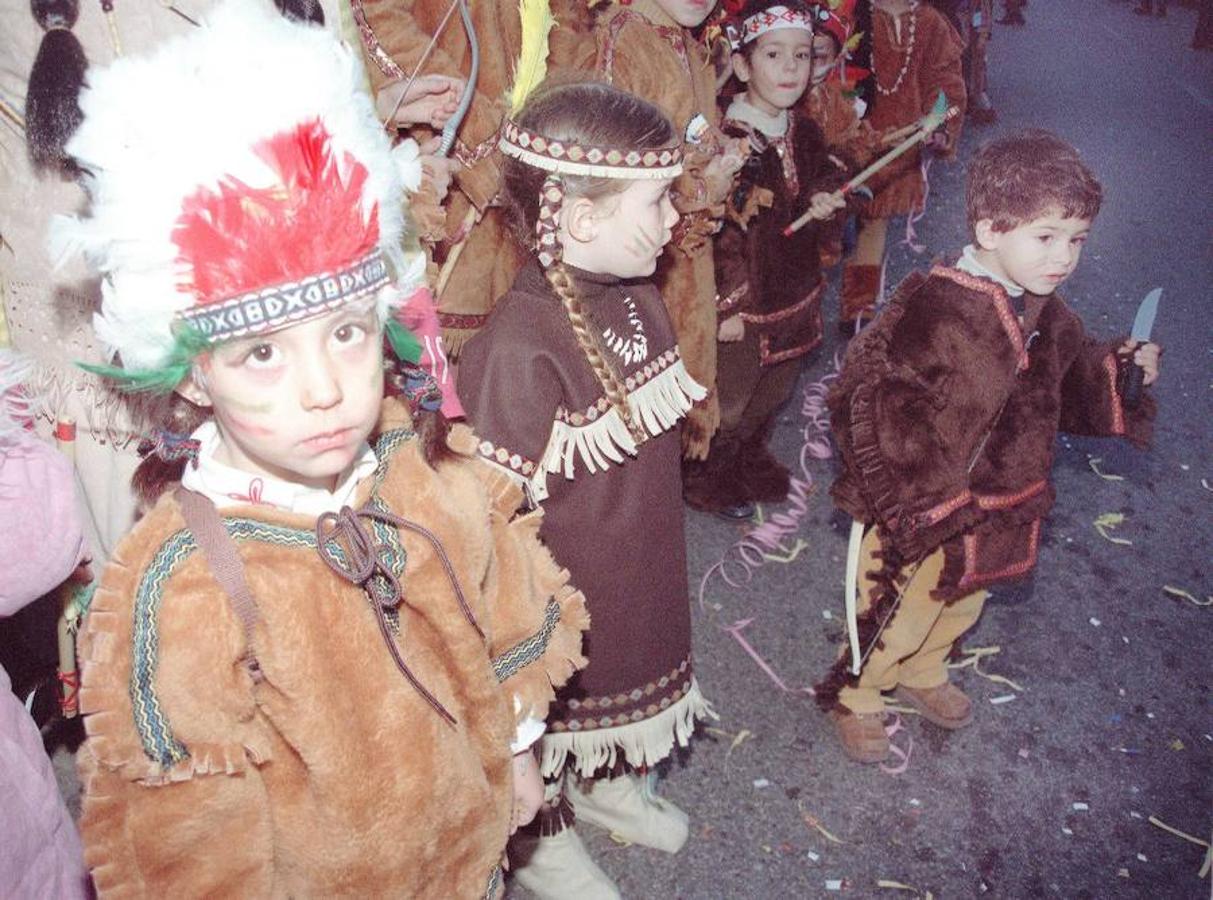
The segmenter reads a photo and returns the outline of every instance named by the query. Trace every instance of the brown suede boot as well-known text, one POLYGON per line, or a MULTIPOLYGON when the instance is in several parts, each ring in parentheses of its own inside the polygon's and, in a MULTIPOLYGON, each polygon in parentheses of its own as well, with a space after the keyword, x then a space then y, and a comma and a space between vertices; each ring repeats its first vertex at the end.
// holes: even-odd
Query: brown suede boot
POLYGON ((764 503, 781 503, 786 499, 790 489, 791 476, 788 467, 782 464, 771 452, 767 443, 773 428, 765 426, 759 434, 744 443, 741 448, 739 459, 739 468, 742 484, 749 500, 764 503))
POLYGON ((733 521, 743 521, 753 516, 755 510, 747 494, 737 469, 737 455, 739 446, 735 439, 722 439, 719 434, 713 441, 707 459, 701 462, 683 461, 683 494, 685 502, 694 509, 714 514, 733 521))
POLYGON ((946 682, 936 687, 921 689, 902 685, 895 691, 895 696, 904 700, 917 709, 925 719, 942 728, 954 730, 967 726, 972 721, 972 702, 960 689, 951 683, 946 682))
POLYGON ((876 300, 880 285, 881 267, 877 265, 844 265, 843 269, 839 329, 844 334, 854 333, 857 318, 862 326, 874 317, 876 300))
POLYGON ((884 712, 857 714, 838 707, 829 714, 845 754, 851 759, 860 763, 871 764, 883 762, 891 755, 890 744, 883 724, 884 712))

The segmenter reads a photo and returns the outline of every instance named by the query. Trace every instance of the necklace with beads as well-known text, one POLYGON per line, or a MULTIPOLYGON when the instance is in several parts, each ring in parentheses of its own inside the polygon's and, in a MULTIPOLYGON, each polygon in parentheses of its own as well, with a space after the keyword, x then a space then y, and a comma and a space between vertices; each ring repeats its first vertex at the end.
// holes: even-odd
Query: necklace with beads
POLYGON ((648 356, 647 337, 644 332, 644 324, 640 317, 635 302, 628 296, 623 300, 628 310, 628 320, 632 330, 631 336, 625 337, 616 333, 613 328, 606 328, 601 334, 606 347, 628 365, 643 362, 648 356))
POLYGON ((873 53, 871 67, 875 88, 880 95, 889 96, 897 92, 901 86, 911 64, 915 43, 918 4, 916 0, 911 0, 909 32, 902 64, 893 85, 887 89, 881 83, 876 69, 875 58, 873 53))

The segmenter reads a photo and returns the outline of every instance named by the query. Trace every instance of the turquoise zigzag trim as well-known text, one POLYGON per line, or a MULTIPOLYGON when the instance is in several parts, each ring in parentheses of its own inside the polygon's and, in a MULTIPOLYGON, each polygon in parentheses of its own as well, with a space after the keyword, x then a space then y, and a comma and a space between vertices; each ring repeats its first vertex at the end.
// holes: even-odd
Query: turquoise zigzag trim
POLYGON ((545 609, 544 619, 539 631, 502 653, 492 661, 494 672, 499 682, 504 682, 526 666, 538 660, 546 650, 556 626, 562 616, 559 604, 550 598, 545 609))
MULTIPOLYGON (((135 599, 132 671, 129 687, 135 723, 145 754, 166 768, 189 758, 188 748, 176 738, 155 692, 154 679, 158 663, 159 638, 158 617, 164 598, 165 586, 174 573, 198 548, 189 529, 182 529, 169 537, 155 554, 138 586, 135 599)), ((224 518, 223 523, 236 542, 259 542, 281 546, 317 549, 314 532, 273 525, 247 518, 224 518)), ((376 538, 384 547, 383 557, 398 579, 403 579, 407 557, 397 529, 377 521, 372 525, 376 538)), ((374 445, 379 462, 375 475, 376 491, 387 474, 389 458, 415 433, 406 428, 382 434, 374 445)), ((344 551, 335 541, 328 546, 340 562, 344 562, 344 551)), ((382 512, 388 509, 376 495, 370 504, 382 512)), ((394 609, 388 615, 398 633, 398 615, 394 609)), ((376 576, 375 582, 384 582, 382 576, 376 576)), ((381 590, 380 584, 371 589, 381 590)))

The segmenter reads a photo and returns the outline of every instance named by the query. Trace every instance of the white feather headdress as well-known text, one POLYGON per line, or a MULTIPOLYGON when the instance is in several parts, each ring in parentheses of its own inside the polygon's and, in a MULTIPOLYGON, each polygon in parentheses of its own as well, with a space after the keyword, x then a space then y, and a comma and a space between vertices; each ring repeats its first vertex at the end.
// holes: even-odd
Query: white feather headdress
POLYGON ((102 311, 95 316, 95 331, 127 372, 152 372, 175 367, 206 342, 279 327, 325 311, 344 298, 378 292, 382 306, 403 292, 386 286, 389 265, 401 289, 419 282, 425 263, 418 252, 405 252, 402 174, 364 87, 360 61, 324 29, 287 21, 266 2, 228 0, 209 15, 202 27, 143 58, 123 58, 105 70, 92 72, 80 103, 85 118, 66 150, 83 167, 91 204, 87 218, 61 218, 52 227, 52 253, 60 259, 82 253, 102 277, 102 311), (300 227, 293 203, 308 207, 303 221, 330 222, 317 211, 327 203, 369 232, 372 245, 342 260, 342 241, 300 227), (276 265, 289 274, 275 279, 276 265))

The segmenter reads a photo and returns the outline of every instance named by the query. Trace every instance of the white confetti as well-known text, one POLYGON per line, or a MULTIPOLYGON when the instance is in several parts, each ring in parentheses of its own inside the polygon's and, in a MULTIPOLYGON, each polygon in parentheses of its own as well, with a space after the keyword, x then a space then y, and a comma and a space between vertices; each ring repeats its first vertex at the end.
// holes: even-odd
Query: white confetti
POLYGON ((825 880, 825 886, 827 890, 837 892, 842 890, 843 882, 841 879, 825 880))
POLYGON ((1084 802, 1074 802, 1072 805, 1072 809, 1076 811, 1089 811, 1089 805, 1084 802))
POLYGON ((1128 637, 1122 635, 1122 640, 1127 646, 1130 642, 1130 641, 1128 637))
POLYGON ((1095 617, 1090 617, 1089 622, 1092 626, 1096 627, 1100 627, 1102 623, 1101 620, 1095 617))
POLYGON ((1061 832, 1071 837, 1073 835, 1073 831, 1067 827, 1062 827, 1061 832))
POLYGON ((821 611, 824 619, 829 620, 833 618, 831 610, 826 609, 821 611))
POLYGON ((1008 703, 1016 699, 1018 695, 1012 694, 1005 695, 1002 695, 990 698, 989 702, 992 704, 997 705, 1008 703))
POLYGON ((1142 862, 1147 862, 1148 859, 1146 855, 1142 853, 1137 853, 1136 856, 1137 859, 1142 862))
POLYGON ((1126 692, 1124 688, 1119 688, 1118 691, 1118 695, 1124 697, 1122 696, 1126 696, 1126 692))
POLYGON ((764 778, 760 778, 753 781, 753 786, 758 789, 766 788, 770 786, 770 781, 764 778))
POLYGON ((1153 719, 1155 718, 1155 714, 1151 712, 1147 712, 1147 714, 1146 715, 1148 719, 1153 719))
POLYGON ((917 807, 921 806, 921 801, 916 798, 911 798, 908 803, 912 806, 917 807))
POLYGON ((809 860, 815 863, 820 860, 820 855, 813 851, 808 851, 807 856, 809 860))
POLYGON ((1135 811, 1131 811, 1130 814, 1131 817, 1137 819, 1141 819, 1144 817, 1140 813, 1135 811))

